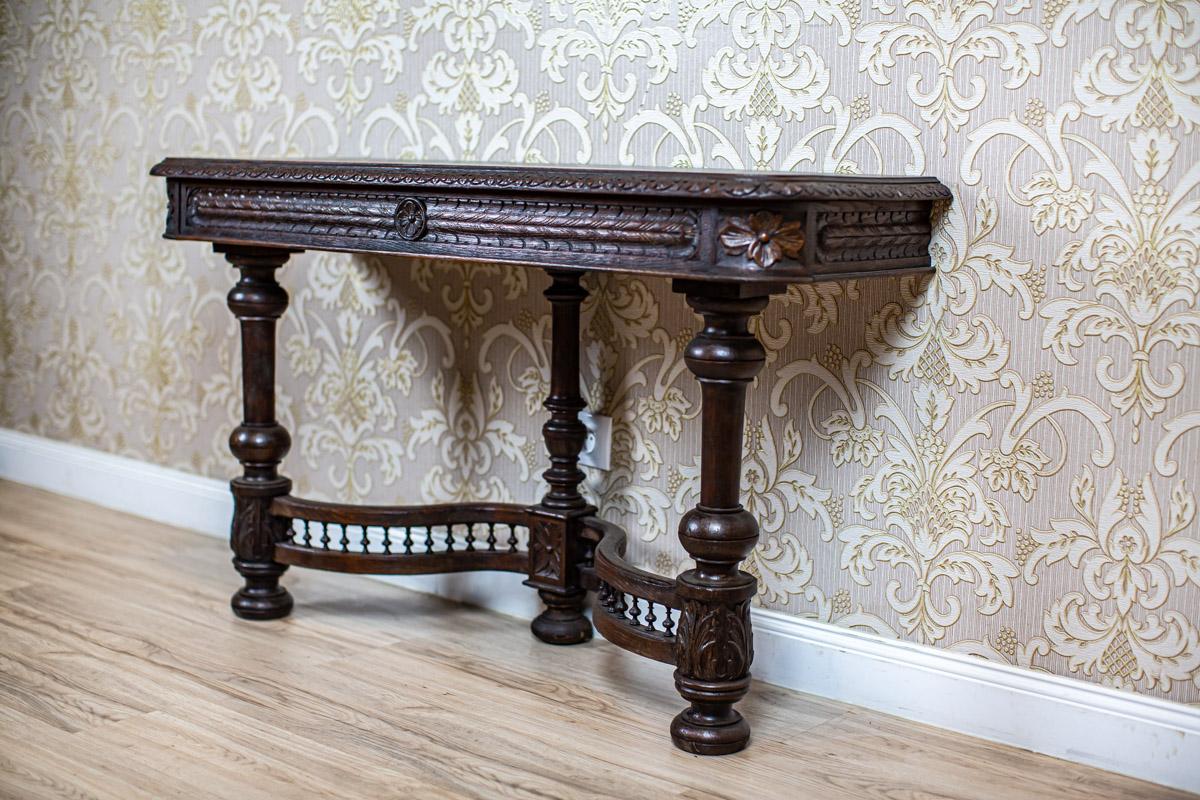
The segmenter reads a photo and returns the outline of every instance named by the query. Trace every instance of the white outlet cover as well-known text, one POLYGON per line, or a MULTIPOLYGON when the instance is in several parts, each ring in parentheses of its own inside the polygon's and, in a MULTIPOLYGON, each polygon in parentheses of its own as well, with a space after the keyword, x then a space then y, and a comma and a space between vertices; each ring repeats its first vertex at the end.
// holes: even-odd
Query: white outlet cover
POLYGON ((586 410, 579 413, 579 419, 587 427, 588 431, 583 450, 580 455, 579 464, 604 471, 610 470, 612 431, 612 418, 607 416, 593 414, 586 410))

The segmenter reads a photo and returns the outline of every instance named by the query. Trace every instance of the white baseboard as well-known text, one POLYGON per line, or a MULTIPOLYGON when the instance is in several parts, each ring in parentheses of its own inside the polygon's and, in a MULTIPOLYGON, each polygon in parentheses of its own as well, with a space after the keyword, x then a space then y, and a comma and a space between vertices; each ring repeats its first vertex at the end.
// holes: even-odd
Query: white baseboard
MULTIPOLYGON (((892 640, 755 608, 755 676, 775 684, 1193 792, 1200 791, 1200 709, 1114 690, 1077 680, 1020 669, 953 652, 892 640)), ((227 534, 232 505, 226 483, 5 429, 0 429, 0 478, 28 484, 132 514, 222 537, 227 534)), ((525 617, 537 613, 537 599, 515 575, 478 573, 386 579, 407 587, 525 617)))
POLYGON ((218 536, 227 536, 232 515, 232 500, 227 482, 199 476, 96 450, 6 429, 0 427, 0 478, 22 483, 149 519, 218 536))
POLYGON ((862 706, 920 722, 1189 791, 1200 792, 1200 708, 1116 690, 1083 681, 1015 667, 959 653, 893 640, 762 609, 754 609, 755 676, 767 682, 862 706))

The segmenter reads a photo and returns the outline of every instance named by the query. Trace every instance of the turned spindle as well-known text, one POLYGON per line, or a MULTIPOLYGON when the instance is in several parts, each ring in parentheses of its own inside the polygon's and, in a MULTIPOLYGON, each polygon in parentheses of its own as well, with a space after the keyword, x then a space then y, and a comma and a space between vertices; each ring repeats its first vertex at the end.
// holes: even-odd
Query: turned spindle
POLYGON ((758 538, 758 522, 740 503, 741 460, 746 389, 765 362, 765 350, 748 327, 751 317, 766 307, 769 298, 763 287, 746 287, 736 284, 675 281, 674 290, 685 293, 688 304, 704 318, 704 325, 685 350, 685 363, 701 384, 702 401, 701 486, 699 503, 681 518, 679 540, 697 565, 676 578, 676 594, 682 608, 675 648, 677 690, 691 704, 672 721, 671 732, 676 747, 700 755, 718 755, 742 750, 749 741, 750 725, 733 706, 748 692, 753 651, 749 607, 756 590, 756 578, 739 569, 740 562, 753 550, 758 538))
POLYGON ((530 528, 530 561, 528 585, 537 589, 546 609, 531 624, 532 632, 542 641, 553 644, 574 644, 591 640, 593 633, 592 624, 582 612, 587 593, 580 585, 578 566, 590 559, 587 544, 579 535, 578 518, 595 511, 580 494, 578 487, 585 477, 577 462, 588 432, 578 415, 587 406, 581 395, 579 383, 580 308, 588 293, 580 284, 581 273, 547 270, 552 282, 544 293, 552 307, 552 329, 550 391, 544 405, 551 415, 543 427, 543 435, 551 466, 542 474, 550 488, 539 504, 530 509, 536 520, 530 528))
POLYGON ((291 481, 280 475, 277 468, 292 444, 288 432, 275 418, 275 324, 288 306, 288 296, 274 276, 294 251, 276 248, 256 248, 218 245, 214 247, 240 272, 240 278, 226 298, 230 309, 239 321, 241 330, 243 390, 243 420, 230 436, 230 449, 243 467, 243 474, 230 482, 235 504, 229 543, 234 553, 233 563, 245 583, 231 598, 231 606, 236 616, 257 621, 285 617, 293 607, 293 598, 278 582, 287 566, 273 561, 275 543, 289 538, 287 521, 269 514, 273 498, 290 493, 291 481))

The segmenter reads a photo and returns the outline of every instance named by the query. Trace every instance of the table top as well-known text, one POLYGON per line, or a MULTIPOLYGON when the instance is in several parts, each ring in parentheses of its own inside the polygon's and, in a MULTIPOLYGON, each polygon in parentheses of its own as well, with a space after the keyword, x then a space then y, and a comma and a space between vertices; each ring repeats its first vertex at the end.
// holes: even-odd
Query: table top
POLYGON ((165 237, 226 244, 376 253, 516 264, 559 269, 602 270, 690 279, 776 284, 928 270, 932 204, 950 199, 950 191, 934 178, 713 171, 672 171, 520 165, 238 160, 167 158, 150 173, 167 179, 169 207, 165 237))

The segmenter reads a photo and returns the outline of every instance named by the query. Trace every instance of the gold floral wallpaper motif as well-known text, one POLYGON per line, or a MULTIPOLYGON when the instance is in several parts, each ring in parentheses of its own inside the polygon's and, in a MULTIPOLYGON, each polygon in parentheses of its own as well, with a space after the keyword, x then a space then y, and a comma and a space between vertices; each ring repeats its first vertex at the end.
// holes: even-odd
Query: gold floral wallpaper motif
MULTIPOLYGON (((475 160, 937 175, 955 190, 956 202, 938 210, 934 277, 797 287, 775 300, 757 327, 771 358, 749 403, 744 500, 762 519, 762 543, 747 565, 760 579, 760 604, 813 619, 1194 704, 1200 700, 1200 540, 1190 471, 1200 457, 1200 0, 959 0, 612 0, 421 0, 403 5, 372 0, 60 0, 0 2, 0 425, 221 478, 235 471, 224 441, 239 412, 235 327, 223 303, 232 271, 202 246, 163 243, 164 191, 145 173, 163 155, 475 160)), ((547 388, 549 318, 540 274, 493 266, 408 263, 307 253, 283 271, 293 302, 281 328, 282 417, 296 439, 286 466, 302 493, 351 501, 532 500, 541 492, 540 402, 547 388)), ((591 276, 583 373, 592 407, 614 418, 614 469, 590 475, 586 491, 634 536, 634 560, 669 575, 685 567, 672 528, 697 495, 697 389, 679 357, 697 322, 665 282, 591 276)))

